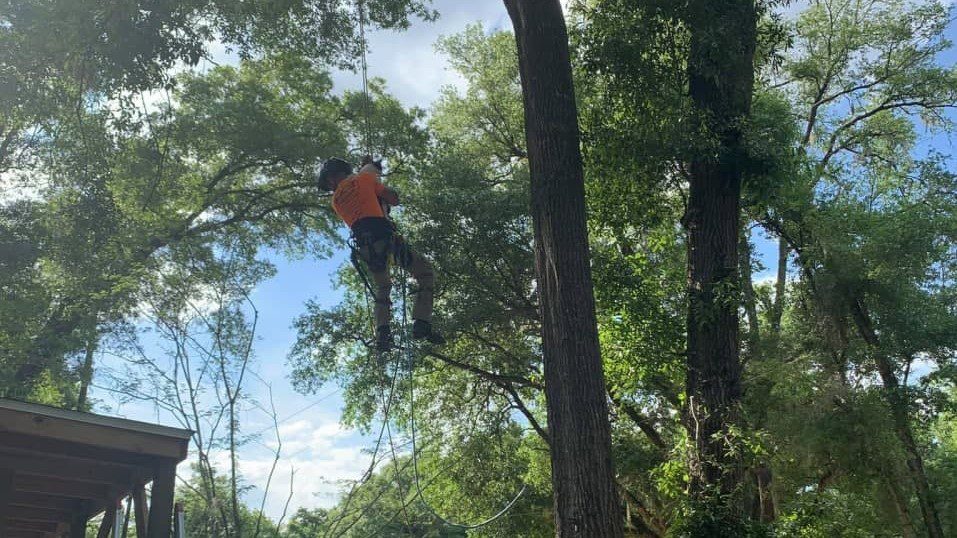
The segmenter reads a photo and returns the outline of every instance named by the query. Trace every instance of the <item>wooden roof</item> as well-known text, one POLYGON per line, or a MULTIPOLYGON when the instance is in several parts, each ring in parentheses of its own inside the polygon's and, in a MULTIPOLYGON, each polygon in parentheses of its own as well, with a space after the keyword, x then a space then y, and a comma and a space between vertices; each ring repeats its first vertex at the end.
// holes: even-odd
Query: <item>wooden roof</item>
POLYGON ((135 488, 153 480, 161 469, 167 469, 186 458, 191 431, 0 398, 0 480, 8 486, 0 487, 0 516, 6 504, 6 530, 0 532, 4 538, 35 537, 44 538, 64 536, 78 517, 87 518, 116 505, 117 501, 131 494, 135 488))

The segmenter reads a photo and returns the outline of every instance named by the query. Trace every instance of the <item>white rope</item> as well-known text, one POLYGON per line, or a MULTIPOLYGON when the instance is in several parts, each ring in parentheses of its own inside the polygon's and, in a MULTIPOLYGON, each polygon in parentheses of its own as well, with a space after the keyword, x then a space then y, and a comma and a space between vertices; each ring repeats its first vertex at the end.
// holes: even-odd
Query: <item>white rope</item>
POLYGON ((373 151, 372 142, 372 125, 371 121, 372 111, 372 98, 369 90, 368 75, 368 64, 367 55, 368 55, 365 29, 366 23, 365 17, 364 0, 358 0, 357 5, 360 46, 362 89, 365 100, 363 104, 364 112, 364 124, 363 143, 364 149, 367 155, 372 155, 373 151))
POLYGON ((409 413, 413 471, 413 477, 417 496, 422 503, 432 516, 448 526, 468 530, 473 530, 487 526, 506 515, 527 490, 527 484, 523 484, 518 493, 496 514, 478 523, 472 524, 466 524, 454 522, 438 514, 436 510, 431 506, 425 497, 420 484, 421 480, 418 465, 418 454, 416 436, 414 399, 414 348, 408 334, 409 328, 407 313, 407 282, 403 280, 402 292, 403 326, 403 347, 406 353, 407 367, 409 371, 409 413))

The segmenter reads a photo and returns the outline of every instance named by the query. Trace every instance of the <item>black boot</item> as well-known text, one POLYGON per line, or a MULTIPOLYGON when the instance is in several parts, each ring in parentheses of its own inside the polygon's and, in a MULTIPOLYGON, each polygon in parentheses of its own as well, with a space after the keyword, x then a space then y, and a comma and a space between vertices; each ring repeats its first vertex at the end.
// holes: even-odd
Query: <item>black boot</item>
POLYGON ((393 348, 393 339, 390 326, 388 325, 382 325, 377 328, 376 350, 380 352, 390 352, 393 348))
POLYGON ((430 322, 422 320, 415 320, 413 325, 412 332, 413 339, 418 340, 425 340, 434 345, 441 345, 446 343, 446 341, 442 336, 434 330, 430 322))

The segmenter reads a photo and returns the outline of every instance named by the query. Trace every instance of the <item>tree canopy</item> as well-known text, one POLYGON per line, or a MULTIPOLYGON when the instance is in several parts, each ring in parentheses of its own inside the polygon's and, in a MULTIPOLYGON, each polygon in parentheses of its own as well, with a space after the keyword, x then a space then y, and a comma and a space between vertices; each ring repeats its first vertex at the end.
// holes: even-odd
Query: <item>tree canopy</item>
MULTIPOLYGON (((515 34, 474 25, 439 40, 435 49, 463 84, 441 89, 428 110, 409 106, 392 95, 394 81, 371 79, 368 93, 334 86, 333 69, 357 67, 361 46, 355 2, 12 0, 0 4, 0 394, 85 410, 101 409, 100 390, 156 404, 195 434, 193 466, 181 471, 180 498, 188 505, 191 536, 550 536, 557 532, 552 464, 556 441, 546 398, 545 288, 536 264, 535 174, 543 154, 525 140, 529 109, 515 34), (303 297, 286 363, 292 387, 305 395, 341 388, 341 423, 372 437, 367 472, 342 486, 333 506, 266 515, 251 499, 244 475, 241 450, 255 442, 276 451, 272 475, 284 457, 275 408, 250 396, 259 320, 255 291, 276 274, 278 260, 342 253, 345 235, 314 179, 318 164, 333 155, 359 159, 366 148, 385 158, 388 184, 401 192, 404 205, 392 215, 404 237, 435 264, 437 321, 449 343, 385 356, 375 353, 369 297, 360 277, 348 262, 337 271, 338 297, 303 297), (244 415, 254 408, 271 412, 275 441, 247 429, 244 415), (443 520, 472 525, 497 513, 524 488, 514 506, 486 527, 466 530, 443 520), (217 46, 237 53, 225 62, 213 57, 217 46)), ((950 61, 953 8, 938 0, 822 0, 781 13, 777 3, 632 0, 573 1, 566 15, 581 141, 588 252, 617 492, 626 536, 947 536, 957 532, 957 173, 948 144, 957 96, 957 71, 950 61), (754 18, 748 32, 730 24, 738 13, 754 18), (699 219, 720 208, 720 220, 699 219)), ((439 16, 428 1, 368 0, 361 4, 369 29, 403 30, 439 16)), ((411 286, 399 277, 394 295, 398 333, 411 286)))

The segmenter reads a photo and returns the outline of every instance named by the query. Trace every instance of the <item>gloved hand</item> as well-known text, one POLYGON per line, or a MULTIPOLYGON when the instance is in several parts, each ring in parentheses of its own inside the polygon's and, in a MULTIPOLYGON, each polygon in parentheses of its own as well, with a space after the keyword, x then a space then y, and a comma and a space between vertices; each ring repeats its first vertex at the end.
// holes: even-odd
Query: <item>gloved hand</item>
POLYGON ((383 170, 382 160, 373 160, 372 155, 365 155, 360 162, 360 168, 366 166, 364 165, 371 164, 373 165, 379 170, 380 174, 383 170))

